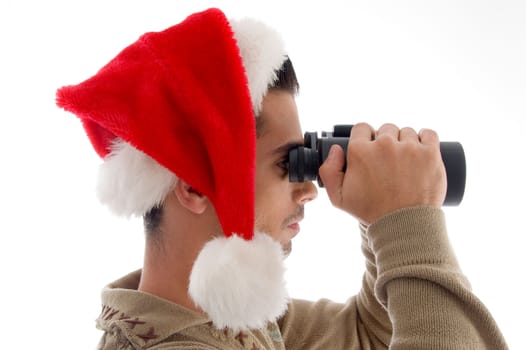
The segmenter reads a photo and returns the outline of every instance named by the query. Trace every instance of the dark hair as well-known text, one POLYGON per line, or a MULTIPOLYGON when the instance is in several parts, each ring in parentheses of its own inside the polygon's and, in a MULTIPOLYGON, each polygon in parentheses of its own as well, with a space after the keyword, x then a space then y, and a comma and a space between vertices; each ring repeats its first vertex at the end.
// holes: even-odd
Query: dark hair
MULTIPOLYGON (((269 87, 269 90, 284 90, 289 92, 295 96, 299 91, 299 85, 295 71, 291 61, 289 57, 287 57, 280 68, 276 73, 277 77, 276 81, 269 87)), ((152 208, 148 212, 143 215, 143 222, 145 231, 150 236, 158 232, 163 214, 163 209, 162 204, 152 208)), ((259 138, 263 126, 263 122, 262 118, 256 118, 256 134, 259 138)))
POLYGON ((156 205, 143 215, 143 222, 145 231, 150 234, 154 232, 158 231, 159 226, 162 218, 162 211, 163 213, 162 205, 156 205))
POLYGON ((299 84, 292 62, 288 56, 283 63, 281 67, 277 72, 277 78, 274 84, 269 87, 271 89, 280 89, 285 90, 289 92, 295 96, 299 91, 299 84))
MULTIPOLYGON (((298 94, 299 90, 299 84, 292 62, 288 56, 283 63, 281 67, 276 73, 276 79, 273 84, 269 86, 269 90, 283 90, 288 92, 294 95, 298 94)), ((263 118, 256 117, 256 137, 260 137, 262 133, 264 122, 263 118)))

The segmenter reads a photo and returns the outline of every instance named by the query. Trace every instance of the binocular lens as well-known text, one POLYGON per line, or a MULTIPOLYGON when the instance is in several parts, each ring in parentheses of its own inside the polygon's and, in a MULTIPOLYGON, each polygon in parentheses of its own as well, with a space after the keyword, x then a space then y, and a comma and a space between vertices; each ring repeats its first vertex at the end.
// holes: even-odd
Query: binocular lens
POLYGON ((320 165, 318 159, 318 152, 315 150, 301 146, 300 146, 289 151, 289 182, 304 182, 317 180, 319 167, 320 165))

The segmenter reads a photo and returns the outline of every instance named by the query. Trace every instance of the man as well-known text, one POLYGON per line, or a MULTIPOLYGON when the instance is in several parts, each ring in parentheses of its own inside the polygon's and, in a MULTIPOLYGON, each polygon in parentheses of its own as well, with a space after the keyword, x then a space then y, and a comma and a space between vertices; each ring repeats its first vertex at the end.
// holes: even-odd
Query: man
POLYGON ((95 149, 103 158, 98 189, 100 200, 118 215, 144 215, 147 235, 143 268, 107 286, 102 293, 103 308, 96 325, 104 331, 99 349, 501 349, 507 346, 490 314, 470 290, 448 242, 441 206, 447 189, 437 134, 430 130, 416 131, 386 123, 376 131, 364 122, 352 128, 345 173, 343 150, 335 145, 319 171, 333 205, 359 219, 367 268, 361 292, 343 305, 324 300, 315 303, 288 298, 283 282, 283 260, 291 249, 291 240, 298 232, 305 205, 318 195, 313 183, 290 183, 287 171, 288 150, 304 143, 294 99, 299 84, 278 34, 261 23, 249 20, 229 22, 220 10, 212 9, 193 15, 180 24, 158 33, 148 33, 120 53, 93 77, 80 84, 59 89, 57 103, 80 117, 95 149))

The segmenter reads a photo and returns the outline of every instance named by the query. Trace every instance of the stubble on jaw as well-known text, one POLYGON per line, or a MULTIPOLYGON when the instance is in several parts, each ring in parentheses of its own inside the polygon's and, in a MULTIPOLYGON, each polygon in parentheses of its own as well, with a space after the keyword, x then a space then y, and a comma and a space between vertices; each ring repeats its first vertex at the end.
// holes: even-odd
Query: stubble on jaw
MULTIPOLYGON (((294 214, 286 218, 283 222, 280 227, 281 230, 286 230, 289 225, 303 218, 304 216, 304 206, 302 205, 297 208, 294 214)), ((264 223, 265 221, 264 216, 256 215, 255 223, 255 227, 256 231, 268 234, 268 232, 272 232, 268 228, 264 223)), ((283 253, 285 259, 291 254, 292 248, 292 241, 290 240, 285 243, 280 243, 283 253)))
POLYGON ((292 248, 292 242, 290 241, 285 244, 281 244, 284 257, 285 258, 286 258, 291 254, 292 248))

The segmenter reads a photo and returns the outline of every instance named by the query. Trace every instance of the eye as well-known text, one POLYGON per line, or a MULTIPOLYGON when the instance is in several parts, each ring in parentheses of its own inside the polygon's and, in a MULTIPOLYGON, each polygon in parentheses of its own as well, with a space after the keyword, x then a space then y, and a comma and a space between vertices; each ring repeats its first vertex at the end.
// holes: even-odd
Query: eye
POLYGON ((276 164, 282 171, 283 171, 284 175, 288 173, 289 169, 289 161, 288 156, 283 158, 276 164))

